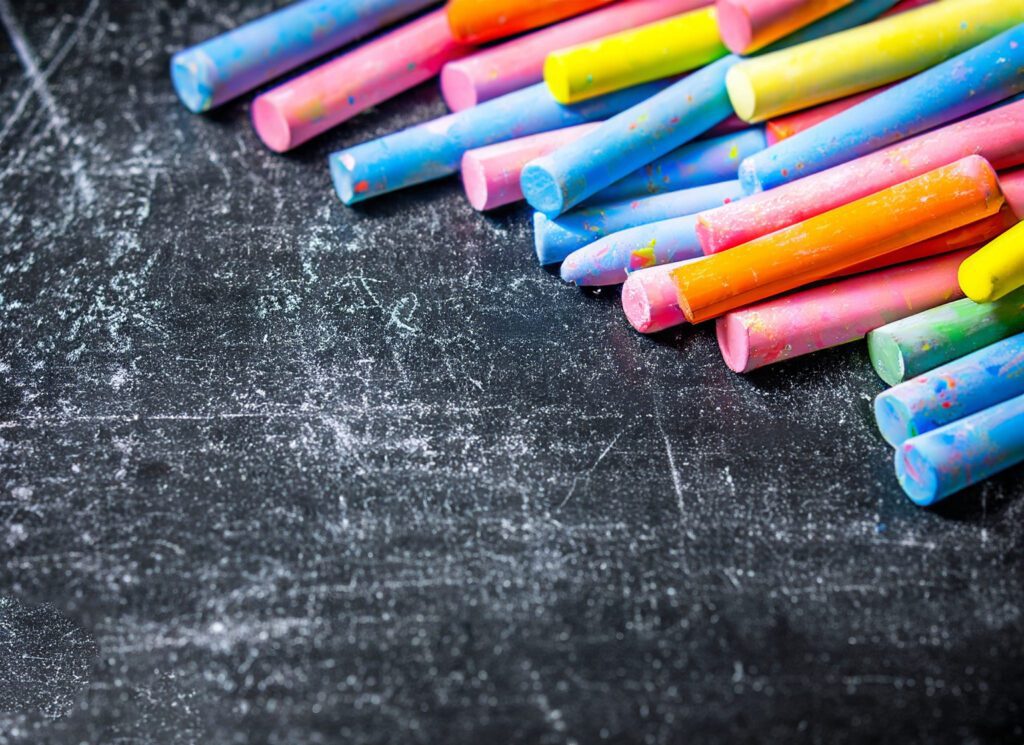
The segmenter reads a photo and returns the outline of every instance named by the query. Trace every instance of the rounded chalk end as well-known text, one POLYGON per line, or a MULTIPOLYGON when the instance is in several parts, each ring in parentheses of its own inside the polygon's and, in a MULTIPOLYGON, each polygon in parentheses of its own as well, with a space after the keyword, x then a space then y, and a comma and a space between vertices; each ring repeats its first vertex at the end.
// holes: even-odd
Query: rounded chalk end
POLYGON ((988 303, 998 299, 996 284, 992 275, 981 267, 976 260, 978 254, 974 254, 961 264, 958 271, 958 282, 961 289, 966 296, 976 303, 988 303))
POLYGON ((895 468, 898 481, 906 494, 918 506, 930 506, 941 499, 939 479, 935 467, 921 452, 914 443, 910 442, 897 449, 895 453, 895 468))
POLYGON ((284 112, 276 106, 273 98, 265 94, 254 98, 251 108, 251 117, 253 126, 257 134, 266 146, 272 150, 280 153, 289 150, 293 145, 293 140, 291 126, 284 112))
POLYGON ((200 51, 193 49, 177 53, 172 58, 170 68, 172 83, 179 98, 186 107, 194 113, 202 113, 212 108, 212 82, 215 78, 216 70, 211 60, 200 51))
POLYGON ((553 98, 559 103, 565 105, 573 103, 573 95, 568 71, 563 58, 559 53, 548 54, 543 67, 543 78, 553 98))
POLYGON ((739 63, 730 68, 726 75, 726 87, 730 101, 737 116, 746 122, 753 123, 757 120, 755 116, 757 111, 757 95, 752 83, 744 68, 746 63, 739 63))
POLYGON ((891 335, 877 330, 869 333, 867 337, 868 352, 873 368, 881 379, 891 387, 903 382, 906 373, 906 362, 902 350, 899 345, 891 335))
POLYGON ((345 157, 345 153, 335 153, 330 156, 329 161, 329 167, 333 184, 336 192, 343 203, 347 205, 350 205, 357 201, 356 194, 353 186, 351 169, 347 167, 344 161, 345 157))
POLYGON ((750 342, 748 329, 738 314, 730 313, 716 320, 716 336, 723 359, 731 371, 738 373, 744 373, 749 371, 748 367, 750 356, 750 342))
POLYGON ((738 178, 745 194, 749 196, 762 191, 763 189, 760 179, 758 175, 756 162, 751 156, 741 161, 738 170, 738 178))
POLYGON ((565 197, 556 177, 545 169, 540 163, 536 161, 525 166, 521 173, 521 187, 525 198, 533 208, 551 217, 557 216, 565 210, 565 197))
POLYGON ((465 68, 457 63, 447 63, 442 69, 440 76, 440 84, 442 96, 449 109, 453 112, 458 112, 475 106, 479 103, 477 91, 472 77, 465 68))
POLYGON ((918 434, 913 424, 911 413, 903 402, 898 399, 890 390, 878 395, 874 402, 874 412, 877 426, 884 439, 893 447, 897 447, 918 434))
POLYGON ((470 152, 464 155, 461 164, 461 176, 465 193, 472 207, 479 211, 484 211, 496 206, 491 204, 485 169, 479 159, 470 152))
POLYGON ((648 334, 655 333, 686 322, 686 319, 678 304, 678 296, 671 275, 673 264, 642 270, 631 274, 626 278, 622 291, 622 303, 624 312, 631 325, 639 332, 648 334))
POLYGON ((719 33, 723 43, 734 53, 741 55, 750 50, 753 44, 753 24, 743 4, 732 0, 718 0, 715 6, 717 16, 719 33))

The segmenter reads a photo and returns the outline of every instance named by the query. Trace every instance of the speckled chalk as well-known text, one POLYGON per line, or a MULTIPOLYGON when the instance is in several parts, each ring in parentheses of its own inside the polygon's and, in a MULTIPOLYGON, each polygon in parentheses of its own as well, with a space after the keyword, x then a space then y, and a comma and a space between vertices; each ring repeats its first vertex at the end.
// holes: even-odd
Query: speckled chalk
POLYGON ((432 4, 433 0, 302 0, 175 54, 171 61, 171 78, 178 96, 187 108, 197 113, 209 110, 307 62, 432 4))
POLYGON ((921 506, 929 506, 1024 460, 1024 396, 1019 396, 937 429, 906 441, 895 452, 895 468, 900 485, 911 500, 921 506))

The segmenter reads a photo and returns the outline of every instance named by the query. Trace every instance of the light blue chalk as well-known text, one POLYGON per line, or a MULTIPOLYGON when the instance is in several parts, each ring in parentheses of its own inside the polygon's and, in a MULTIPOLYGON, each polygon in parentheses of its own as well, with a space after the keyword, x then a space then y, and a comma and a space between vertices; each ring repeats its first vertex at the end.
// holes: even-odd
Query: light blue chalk
POLYGON ((641 168, 599 192, 587 200, 587 204, 599 204, 643 196, 658 194, 736 179, 740 162, 747 157, 764 149, 767 145, 764 127, 754 127, 745 130, 687 144, 641 168))
POLYGON ((906 494, 919 506, 928 506, 1024 461, 1024 394, 907 441, 895 451, 895 466, 898 479, 906 494))
POLYGON ((345 204, 351 204, 392 191, 452 174, 458 170, 463 155, 467 150, 498 142, 606 118, 624 110, 664 89, 669 82, 655 81, 568 106, 557 103, 543 82, 481 104, 332 154, 328 158, 336 192, 345 204))
POLYGON ((965 116, 1024 91, 1024 24, 1021 24, 945 62, 915 76, 817 125, 797 134, 745 159, 738 171, 747 193, 770 189, 875 151, 913 135, 965 116))
POLYGON ((698 214, 684 216, 652 223, 614 233, 572 253, 564 261, 559 272, 564 281, 583 286, 599 286, 623 283, 631 271, 700 257, 704 255, 696 231, 698 214))
MULTIPOLYGON (((551 217, 561 214, 631 173, 640 165, 649 163, 688 142, 733 114, 725 86, 726 72, 741 59, 735 55, 728 55, 677 82, 663 92, 609 120, 582 138, 528 164, 521 173, 521 186, 525 197, 533 208, 551 217)), ((860 0, 777 42, 771 49, 784 48, 853 27, 873 18, 893 6, 897 0, 860 0)))
POLYGON ((560 262, 573 252, 603 237, 637 226, 695 213, 725 204, 744 195, 738 179, 639 199, 626 200, 600 205, 581 207, 553 220, 538 212, 534 218, 535 246, 540 264, 551 264, 560 262))
POLYGON ((187 108, 196 113, 206 111, 286 72, 432 4, 435 0, 302 0, 175 54, 171 62, 171 77, 178 96, 187 108))
POLYGON ((940 427, 1005 400, 1024 394, 1024 334, 1017 334, 906 381, 880 394, 875 400, 874 411, 879 429, 889 443, 896 446, 908 439, 940 427))

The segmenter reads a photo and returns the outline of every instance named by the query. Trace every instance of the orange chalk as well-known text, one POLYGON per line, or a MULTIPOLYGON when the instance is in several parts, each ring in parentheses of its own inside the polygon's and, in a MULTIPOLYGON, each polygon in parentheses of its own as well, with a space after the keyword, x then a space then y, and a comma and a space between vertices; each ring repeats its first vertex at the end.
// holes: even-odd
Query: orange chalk
POLYGON ((571 17, 610 3, 612 0, 450 0, 447 6, 448 19, 452 34, 457 41, 465 43, 479 43, 505 37, 571 17))
POLYGON ((675 270, 670 275, 677 289, 680 308, 691 323, 707 320, 748 304, 815 282, 846 269, 995 214, 1005 204, 994 169, 981 156, 971 156, 792 226, 675 270))

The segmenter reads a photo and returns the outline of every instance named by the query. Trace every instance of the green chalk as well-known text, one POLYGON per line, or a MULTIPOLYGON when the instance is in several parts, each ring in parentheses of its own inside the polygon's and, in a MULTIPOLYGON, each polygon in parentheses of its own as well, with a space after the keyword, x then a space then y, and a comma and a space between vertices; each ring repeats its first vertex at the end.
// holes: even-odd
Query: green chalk
POLYGON ((953 302, 889 324, 869 333, 867 339, 869 354, 875 371, 888 384, 892 386, 1013 335, 1024 331, 1024 287, 993 303, 977 304, 968 299, 953 302))

